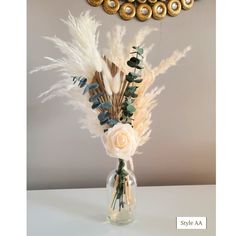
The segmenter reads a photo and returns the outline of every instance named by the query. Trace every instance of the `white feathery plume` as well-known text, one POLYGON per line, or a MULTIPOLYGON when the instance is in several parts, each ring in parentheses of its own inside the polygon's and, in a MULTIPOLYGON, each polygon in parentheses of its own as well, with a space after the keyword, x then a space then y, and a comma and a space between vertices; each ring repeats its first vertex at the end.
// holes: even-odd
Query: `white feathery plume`
POLYGON ((76 50, 76 54, 77 52, 80 56, 81 54, 80 59, 81 64, 85 59, 86 63, 84 63, 86 70, 85 69, 86 74, 86 76, 88 71, 92 70, 91 73, 95 71, 96 71, 100 72, 102 68, 102 59, 99 52, 98 51, 98 46, 99 32, 97 32, 97 30, 100 25, 100 23, 95 20, 94 17, 90 16, 90 12, 86 11, 84 14, 82 13, 79 18, 73 17, 70 12, 67 21, 63 20, 62 21, 69 27, 69 31, 71 35, 72 39, 72 45, 76 50))
POLYGON ((116 25, 111 31, 107 33, 107 47, 108 48, 104 49, 104 53, 109 60, 116 64, 124 73, 127 73, 126 58, 126 54, 124 48, 123 39, 126 32, 126 28, 124 26, 116 25))
POLYGON ((137 133, 139 137, 139 146, 141 146, 149 140, 151 132, 150 126, 152 122, 151 119, 151 113, 154 108, 157 104, 156 97, 165 89, 163 85, 159 90, 156 86, 152 91, 142 94, 144 95, 139 95, 140 98, 135 100, 136 113, 135 111, 134 116, 133 126, 137 133))
POLYGON ((40 70, 44 70, 57 69, 66 73, 69 75, 78 75, 86 76, 90 81, 96 71, 100 72, 102 69, 102 59, 99 53, 97 48, 98 44, 98 34, 97 30, 100 24, 95 21, 94 17, 90 16, 88 11, 81 14, 79 18, 73 17, 69 12, 68 20, 63 22, 67 25, 72 38, 72 42, 66 42, 56 37, 44 37, 53 42, 58 49, 66 56, 61 59, 54 59, 47 57, 46 58, 52 63, 49 65, 39 67, 32 71, 32 73, 40 70))
POLYGON ((157 96, 164 90, 164 86, 159 89, 156 87, 150 92, 148 92, 149 88, 153 85, 157 76, 166 72, 170 67, 175 65, 178 61, 186 56, 187 52, 191 50, 191 46, 187 46, 182 52, 178 51, 174 52, 171 57, 161 61, 158 67, 153 68, 146 60, 146 57, 143 61, 144 69, 142 72, 143 81, 140 84, 137 91, 138 96, 135 100, 134 104, 136 108, 136 111, 133 116, 134 120, 133 122, 133 126, 137 133, 139 137, 139 146, 143 145, 149 140, 151 132, 150 124, 152 123, 151 118, 151 112, 157 104, 157 96))
POLYGON ((161 74, 164 74, 170 67, 175 66, 178 61, 186 56, 187 54, 191 49, 190 45, 181 52, 177 50, 168 58, 161 61, 159 65, 153 69, 155 77, 161 74))
POLYGON ((68 26, 72 38, 72 42, 66 42, 56 37, 46 37, 46 39, 52 41, 55 45, 65 56, 61 59, 55 59, 48 57, 45 58, 50 61, 51 64, 39 67, 32 71, 31 73, 42 70, 43 71, 55 69, 63 73, 65 77, 64 79, 59 81, 48 90, 38 97, 42 98, 42 103, 57 96, 63 96, 68 98, 68 104, 73 105, 74 109, 78 109, 84 113, 84 117, 79 120, 83 128, 87 128, 94 137, 101 136, 104 131, 97 118, 98 112, 91 109, 91 105, 88 100, 88 95, 83 95, 82 93, 83 89, 79 88, 75 83, 75 86, 72 82, 71 76, 78 75, 86 77, 90 83, 96 71, 101 72, 103 60, 100 55, 97 48, 98 46, 98 34, 97 30, 99 25, 91 15, 90 17, 89 11, 81 14, 79 18, 73 17, 70 13, 67 21, 62 21, 68 26))
POLYGON ((144 26, 146 27, 143 27, 135 34, 133 38, 130 42, 128 47, 126 48, 126 52, 127 58, 125 60, 127 61, 129 58, 129 54, 133 46, 142 46, 142 47, 144 50, 144 59, 146 59, 148 54, 150 51, 152 47, 152 44, 151 46, 147 48, 145 44, 144 46, 144 42, 146 38, 147 37, 152 33, 158 31, 158 29, 157 28, 153 28, 148 26, 144 26))
POLYGON ((156 28, 152 28, 148 26, 144 26, 146 27, 142 27, 134 36, 134 37, 129 44, 129 47, 127 49, 129 54, 130 48, 132 48, 132 46, 139 46, 143 45, 143 43, 147 36, 151 34, 153 32, 158 31, 158 29, 156 28))
POLYGON ((44 92, 39 95, 39 98, 42 98, 42 103, 47 101, 55 97, 67 97, 69 101, 65 103, 68 105, 72 105, 75 110, 83 111, 82 112, 84 117, 80 118, 79 123, 81 124, 81 128, 86 129, 88 129, 92 136, 93 137, 97 137, 101 136, 104 132, 104 131, 103 127, 99 124, 99 122, 97 118, 97 112, 91 109, 91 105, 88 100, 88 96, 82 94, 83 89, 82 91, 78 86, 74 86, 71 81, 71 78, 68 78, 61 80, 54 85, 48 90, 44 92))
POLYGON ((62 95, 62 92, 61 91, 65 91, 65 90, 67 87, 67 83, 68 81, 64 79, 59 81, 58 82, 50 87, 50 89, 42 93, 38 96, 38 98, 42 98, 44 100, 40 101, 43 103, 53 98, 54 97, 55 97, 58 95, 54 92, 60 90, 60 91, 62 95))
POLYGON ((81 93, 81 89, 77 88, 75 88, 71 91, 71 95, 67 103, 65 104, 70 105, 72 105, 75 110, 80 110, 83 114, 83 118, 82 116, 79 120, 79 124, 80 124, 82 129, 87 129, 90 133, 92 137, 99 137, 103 135, 104 133, 104 127, 101 126, 97 117, 98 114, 96 110, 91 109, 91 105, 88 100, 88 96, 86 96, 81 93))

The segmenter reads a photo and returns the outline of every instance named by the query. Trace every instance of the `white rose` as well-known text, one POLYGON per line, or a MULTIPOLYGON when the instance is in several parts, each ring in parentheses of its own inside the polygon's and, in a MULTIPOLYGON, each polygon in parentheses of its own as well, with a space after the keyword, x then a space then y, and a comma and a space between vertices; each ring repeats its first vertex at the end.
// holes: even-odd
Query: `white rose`
POLYGON ((138 144, 138 138, 136 132, 131 126, 132 125, 119 123, 107 130, 102 139, 107 153, 109 156, 126 160, 130 160, 131 157, 135 154, 138 144))

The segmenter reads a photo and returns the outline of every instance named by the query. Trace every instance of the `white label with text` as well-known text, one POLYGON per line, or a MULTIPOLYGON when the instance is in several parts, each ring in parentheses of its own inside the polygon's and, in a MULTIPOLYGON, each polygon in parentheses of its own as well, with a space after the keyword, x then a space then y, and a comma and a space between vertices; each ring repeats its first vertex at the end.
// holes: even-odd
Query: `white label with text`
POLYGON ((207 227, 207 218, 205 217, 177 217, 177 229, 206 229, 207 227))

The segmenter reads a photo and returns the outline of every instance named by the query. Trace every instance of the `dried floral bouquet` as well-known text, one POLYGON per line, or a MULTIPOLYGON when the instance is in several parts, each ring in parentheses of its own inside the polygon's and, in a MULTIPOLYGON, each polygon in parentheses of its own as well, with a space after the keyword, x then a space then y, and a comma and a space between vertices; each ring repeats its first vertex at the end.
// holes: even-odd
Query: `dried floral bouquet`
POLYGON ((164 88, 152 87, 157 76, 164 73, 179 60, 184 57, 191 47, 188 47, 181 52, 176 51, 168 59, 162 60, 158 66, 153 68, 146 60, 147 54, 152 50, 152 46, 146 47, 142 44, 147 36, 156 29, 145 27, 138 31, 129 44, 124 46, 123 41, 125 33, 125 28, 117 25, 112 31, 107 33, 107 48, 104 52, 105 57, 101 55, 98 50, 98 28, 100 24, 91 16, 89 12, 81 13, 80 18, 76 18, 69 14, 67 21, 62 20, 68 27, 72 38, 72 42, 66 42, 56 37, 48 37, 64 55, 62 59, 55 59, 47 57, 51 64, 37 68, 33 71, 56 69, 65 77, 39 96, 43 98, 43 102, 57 96, 66 96, 69 104, 84 112, 84 117, 80 119, 81 127, 89 130, 93 137, 100 137, 107 152, 108 156, 118 158, 119 162, 114 179, 114 188, 112 200, 110 204, 111 209, 118 207, 120 212, 127 202, 127 198, 132 198, 129 186, 129 172, 127 171, 126 162, 128 161, 133 171, 133 163, 132 159, 138 148, 148 141, 151 131, 151 111, 157 104, 156 98, 164 88))

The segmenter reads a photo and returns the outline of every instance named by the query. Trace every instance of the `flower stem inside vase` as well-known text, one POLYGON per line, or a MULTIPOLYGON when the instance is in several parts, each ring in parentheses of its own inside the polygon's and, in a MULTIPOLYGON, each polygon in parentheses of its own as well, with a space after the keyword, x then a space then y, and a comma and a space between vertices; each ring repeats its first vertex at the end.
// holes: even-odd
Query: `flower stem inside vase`
POLYGON ((115 181, 116 191, 113 199, 111 204, 111 208, 114 210, 116 206, 117 202, 118 202, 119 210, 120 212, 122 208, 124 208, 125 203, 125 199, 123 198, 127 197, 128 185, 128 181, 127 179, 128 173, 125 169, 125 164, 124 160, 120 159, 118 168, 116 172, 117 174, 115 177, 115 181))
POLYGON ((107 189, 108 187, 110 194, 109 199, 109 209, 108 218, 111 223, 116 224, 127 224, 133 221, 134 219, 135 201, 135 197, 136 179, 134 175, 131 171, 127 169, 125 160, 119 159, 118 166, 116 170, 112 172, 108 178, 107 185, 107 189))

